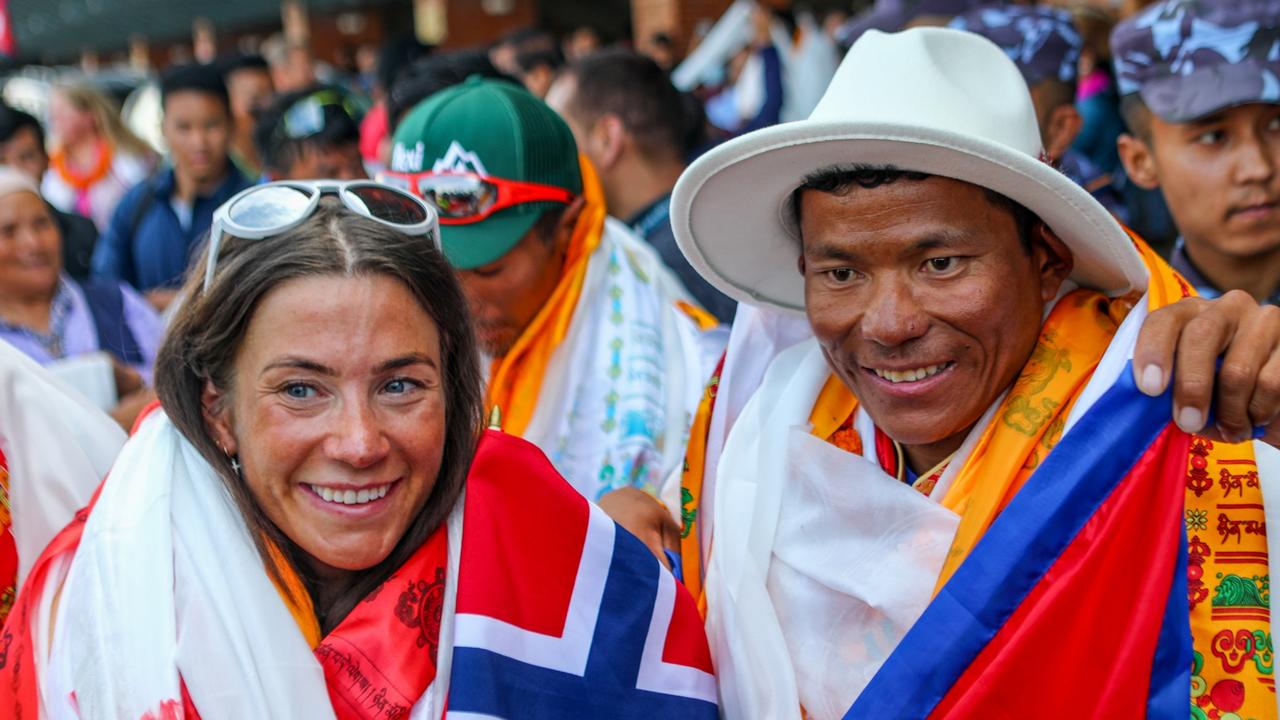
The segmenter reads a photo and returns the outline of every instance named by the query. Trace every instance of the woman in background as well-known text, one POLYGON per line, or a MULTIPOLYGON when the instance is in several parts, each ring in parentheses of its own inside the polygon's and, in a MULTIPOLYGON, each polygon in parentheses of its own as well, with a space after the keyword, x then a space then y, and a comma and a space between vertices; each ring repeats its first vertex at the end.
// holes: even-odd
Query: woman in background
POLYGON ((69 85, 56 88, 50 97, 50 124, 54 142, 49 172, 45 175, 42 187, 44 195, 54 206, 65 212, 74 212, 89 218, 102 230, 107 226, 118 202, 129 189, 147 177, 156 164, 156 154, 152 148, 125 127, 114 104, 97 90, 86 85, 69 85))

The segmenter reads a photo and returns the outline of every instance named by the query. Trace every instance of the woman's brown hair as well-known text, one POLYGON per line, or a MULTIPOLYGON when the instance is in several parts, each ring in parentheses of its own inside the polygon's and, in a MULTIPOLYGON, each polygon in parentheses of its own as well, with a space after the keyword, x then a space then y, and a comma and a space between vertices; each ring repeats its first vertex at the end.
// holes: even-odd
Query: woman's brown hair
POLYGON ((233 362, 258 303, 274 288, 290 279, 331 275, 350 277, 380 275, 396 278, 408 288, 439 328, 447 420, 440 472, 429 498, 391 553, 325 607, 315 606, 322 629, 332 628, 362 599, 397 570, 446 518, 460 496, 483 423, 483 385, 477 349, 464 296, 451 267, 429 237, 411 237, 326 200, 301 226, 262 241, 224 237, 213 282, 207 292, 203 292, 204 254, 190 272, 182 304, 156 357, 155 387, 165 411, 177 428, 216 469, 254 536, 265 566, 277 581, 281 580, 270 557, 271 544, 280 548, 317 602, 315 579, 308 576, 302 550, 292 543, 259 508, 245 483, 211 435, 205 421, 201 398, 207 380, 226 395, 232 391, 233 362))

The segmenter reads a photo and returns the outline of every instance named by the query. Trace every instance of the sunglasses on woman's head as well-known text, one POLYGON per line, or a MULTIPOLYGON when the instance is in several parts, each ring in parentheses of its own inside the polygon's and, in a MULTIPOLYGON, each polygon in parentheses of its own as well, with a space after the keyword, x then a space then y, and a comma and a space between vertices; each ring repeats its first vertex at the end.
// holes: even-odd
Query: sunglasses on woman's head
POLYGON ((372 181, 280 181, 252 187, 240 192, 215 210, 211 227, 203 289, 207 292, 213 280, 222 238, 226 234, 245 239, 262 239, 283 233, 297 226, 314 214, 323 196, 330 195, 339 199, 347 209, 413 236, 430 236, 434 245, 439 247, 436 213, 420 199, 405 191, 372 181))

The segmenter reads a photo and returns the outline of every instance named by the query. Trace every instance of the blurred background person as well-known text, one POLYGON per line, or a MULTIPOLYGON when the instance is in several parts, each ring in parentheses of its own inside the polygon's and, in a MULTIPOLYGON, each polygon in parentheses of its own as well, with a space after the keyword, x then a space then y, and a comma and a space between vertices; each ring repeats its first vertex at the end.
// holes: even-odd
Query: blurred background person
POLYGON ((664 71, 669 73, 678 63, 679 59, 674 41, 670 34, 660 31, 652 34, 641 51, 657 63, 664 71))
POLYGON ((1115 26, 1111 41, 1127 132, 1117 144, 1129 178, 1139 187, 1161 191, 1179 232, 1169 263, 1206 298, 1235 289, 1245 290, 1258 301, 1280 306, 1280 82, 1280 0, 1183 2, 1166 0, 1115 26))
POLYGON ((42 189, 46 199, 65 212, 74 212, 91 219, 100 230, 106 227, 117 205, 128 189, 147 177, 156 163, 156 156, 152 148, 123 125, 118 108, 104 95, 88 85, 67 85, 55 88, 50 97, 50 128, 53 141, 50 170, 43 179, 42 189))
POLYGON ((367 173, 373 175, 386 167, 389 161, 391 130, 387 112, 388 96, 399 75, 418 60, 431 54, 432 47, 422 43, 412 36, 403 36, 388 43, 382 47, 362 46, 357 55, 358 60, 363 58, 361 73, 371 88, 371 98, 373 103, 360 122, 360 151, 367 173), (372 67, 367 67, 372 56, 372 67))
POLYGON ((565 35, 561 43, 562 54, 566 61, 571 62, 584 57, 600 49, 604 44, 599 32, 595 28, 588 25, 584 25, 575 28, 565 35))
POLYGON ((461 50, 434 54, 414 63, 399 74, 388 95, 387 102, 389 126, 393 134, 398 125, 413 107, 437 92, 460 83, 472 76, 502 80, 515 84, 520 82, 498 69, 491 60, 492 54, 477 50, 461 50))
MULTIPOLYGON (((39 184, 47 171, 49 163, 42 126, 33 116, 5 105, 0 105, 0 164, 22 171, 35 183, 39 184)), ((78 282, 89 278, 92 256, 99 234, 92 220, 77 214, 62 211, 45 201, 55 221, 62 239, 63 271, 78 282)))
POLYGON ((270 180, 334 179, 347 180, 368 178, 360 151, 360 120, 357 109, 341 89, 318 85, 310 88, 282 95, 259 115, 255 136, 265 175, 270 180))
POLYGON ((262 52, 269 65, 273 86, 277 92, 287 92, 304 89, 317 81, 317 67, 309 45, 278 36, 270 39, 262 45, 262 52))
POLYGON ((186 65, 170 69, 161 79, 164 136, 169 147, 171 165, 129 191, 119 205, 93 256, 93 274, 96 279, 125 281, 144 294, 154 307, 163 311, 173 299, 196 246, 211 225, 213 210, 251 182, 236 169, 228 156, 231 124, 228 94, 218 70, 210 66, 186 65))
POLYGON ((227 89, 232 121, 232 127, 228 153, 234 164, 245 177, 256 178, 262 175, 262 161, 254 142, 254 129, 257 115, 270 104, 274 96, 274 88, 269 67, 265 59, 258 55, 239 55, 227 60, 221 65, 223 81, 227 89))
POLYGON ((518 78, 528 91, 540 98, 544 98, 557 74, 563 66, 565 59, 555 47, 541 49, 525 50, 516 54, 516 66, 518 70, 518 78))
POLYGON ((126 285, 116 282, 78 282, 63 274, 60 237, 57 226, 31 178, 11 167, 0 168, 0 340, 6 341, 44 366, 99 350, 110 355, 118 403, 110 414, 127 429, 143 406, 154 397, 147 389, 163 327, 155 311, 126 285))
POLYGON ((714 288, 694 270, 676 244, 669 217, 670 193, 686 165, 691 124, 701 119, 689 117, 682 97, 662 68, 654 60, 626 49, 612 48, 590 55, 567 67, 554 84, 546 102, 566 119, 580 151, 591 161, 598 174, 609 213, 621 219, 650 244, 703 308, 725 323, 731 321, 737 304, 714 288))
POLYGON ((973 8, 989 3, 982 0, 875 0, 869 8, 847 20, 835 33, 835 38, 840 45, 847 49, 868 30, 875 29, 884 32, 896 32, 916 26, 943 26, 959 15, 973 8))
POLYGON ((1127 211, 1109 173, 1100 169, 1085 155, 1074 150, 1073 145, 1082 128, 1083 119, 1076 105, 1079 59, 1083 43, 1070 12, 1050 7, 988 5, 966 12, 951 21, 950 26, 978 34, 997 44, 1015 64, 1027 83, 1037 117, 1045 154, 1065 174, 1095 197, 1105 207, 1123 221, 1127 220, 1127 211))
POLYGON ((544 97, 557 71, 563 66, 566 56, 552 34, 539 28, 531 27, 519 29, 500 38, 488 51, 488 58, 493 67, 503 74, 518 80, 536 97, 544 97))

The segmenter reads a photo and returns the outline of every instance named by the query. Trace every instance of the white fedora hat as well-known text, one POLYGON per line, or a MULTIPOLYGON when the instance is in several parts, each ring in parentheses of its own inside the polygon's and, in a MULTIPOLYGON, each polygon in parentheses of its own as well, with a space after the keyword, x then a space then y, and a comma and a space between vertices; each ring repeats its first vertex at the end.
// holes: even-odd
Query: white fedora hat
POLYGON ((807 175, 835 165, 886 165, 965 181, 996 191, 1035 212, 1074 253, 1073 281, 1113 295, 1147 287, 1147 272, 1138 252, 1118 223, 1092 196, 1043 160, 1042 144, 1029 91, 1014 63, 993 43, 973 33, 939 28, 921 28, 893 34, 870 30, 850 49, 817 107, 807 120, 777 125, 736 138, 704 154, 682 174, 673 192, 671 217, 678 244, 693 266, 712 284, 738 301, 795 311, 804 309, 803 281, 796 264, 800 247, 789 198, 807 175))

